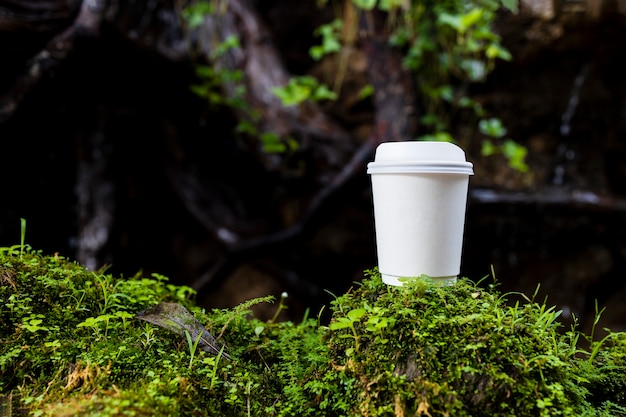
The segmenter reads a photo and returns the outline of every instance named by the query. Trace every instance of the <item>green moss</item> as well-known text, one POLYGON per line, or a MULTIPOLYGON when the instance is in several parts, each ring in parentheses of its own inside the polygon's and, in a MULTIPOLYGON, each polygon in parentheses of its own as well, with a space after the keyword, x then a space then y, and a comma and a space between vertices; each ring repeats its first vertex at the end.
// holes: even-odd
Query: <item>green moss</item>
POLYGON ((591 345, 604 352, 597 361, 589 362, 590 355, 578 348, 579 332, 563 332, 558 321, 559 312, 524 297, 519 302, 507 304, 505 297, 494 290, 487 291, 466 280, 449 287, 439 287, 426 280, 419 280, 409 283, 407 288, 387 287, 373 275, 354 291, 339 298, 334 302, 336 321, 357 311, 356 340, 351 331, 332 336, 328 342, 335 365, 356 382, 349 392, 358 392, 358 410, 349 410, 355 415, 448 415, 461 416, 494 415, 548 416, 557 415, 625 415, 623 387, 626 376, 623 334, 613 332, 612 341, 595 342, 591 345))
POLYGON ((91 272, 60 256, 46 256, 24 247, 0 249, 0 414, 134 416, 154 415, 263 416, 459 416, 626 415, 626 335, 612 332, 604 340, 591 342, 588 353, 579 348, 579 332, 560 329, 557 312, 543 304, 515 295, 516 304, 492 288, 484 289, 465 279, 450 287, 439 287, 420 279, 401 288, 385 286, 376 272, 368 272, 362 282, 331 303, 332 319, 327 326, 310 317, 300 323, 259 321, 250 315, 250 306, 271 298, 251 300, 233 309, 205 311, 194 304, 194 291, 187 287, 170 285, 164 276, 116 278, 103 271, 91 272), (193 347, 193 341, 134 317, 137 313, 162 302, 182 304, 226 347, 230 361, 193 347))

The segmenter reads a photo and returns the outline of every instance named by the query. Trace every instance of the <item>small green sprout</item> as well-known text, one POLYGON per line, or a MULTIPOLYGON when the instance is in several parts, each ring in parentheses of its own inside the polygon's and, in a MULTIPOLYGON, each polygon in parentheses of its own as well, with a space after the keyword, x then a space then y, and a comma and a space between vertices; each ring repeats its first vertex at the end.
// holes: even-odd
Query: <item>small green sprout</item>
POLYGON ((350 329, 352 334, 343 334, 338 337, 342 338, 353 338, 355 346, 346 350, 346 353, 349 357, 354 351, 359 352, 359 336, 355 327, 355 323, 360 321, 360 318, 366 314, 365 308, 359 308, 348 311, 344 317, 337 317, 336 321, 330 322, 329 329, 335 331, 343 329, 350 329))
POLYGON ((286 292, 282 292, 279 301, 279 305, 276 311, 273 316, 269 321, 269 323, 275 323, 279 316, 282 311, 287 309, 288 308, 285 302, 286 301, 288 297, 288 293, 286 292))

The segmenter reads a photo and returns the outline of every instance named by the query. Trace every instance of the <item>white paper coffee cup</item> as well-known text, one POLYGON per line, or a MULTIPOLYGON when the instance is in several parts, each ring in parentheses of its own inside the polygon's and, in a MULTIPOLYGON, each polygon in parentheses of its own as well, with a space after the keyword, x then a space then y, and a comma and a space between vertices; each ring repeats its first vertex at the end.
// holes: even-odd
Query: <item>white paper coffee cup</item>
POLYGON ((411 141, 407 142, 386 142, 378 146, 374 162, 369 163, 367 172, 371 175, 378 263, 379 270, 385 283, 392 285, 403 285, 404 279, 426 275, 435 280, 443 282, 455 282, 460 270, 469 176, 473 174, 473 164, 466 161, 464 150, 451 143, 411 141))

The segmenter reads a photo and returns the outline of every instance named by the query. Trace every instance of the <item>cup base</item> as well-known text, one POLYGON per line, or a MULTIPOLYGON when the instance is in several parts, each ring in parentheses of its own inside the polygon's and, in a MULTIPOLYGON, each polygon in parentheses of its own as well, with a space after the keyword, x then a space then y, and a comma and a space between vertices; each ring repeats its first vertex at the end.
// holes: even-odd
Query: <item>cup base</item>
MULTIPOLYGON (((403 277, 397 276, 381 273, 382 281, 386 284, 394 286, 403 286, 407 281, 418 277, 403 277)), ((443 286, 447 286, 455 284, 457 280, 457 276, 435 277, 430 277, 423 274, 421 277, 429 279, 436 284, 443 286)))

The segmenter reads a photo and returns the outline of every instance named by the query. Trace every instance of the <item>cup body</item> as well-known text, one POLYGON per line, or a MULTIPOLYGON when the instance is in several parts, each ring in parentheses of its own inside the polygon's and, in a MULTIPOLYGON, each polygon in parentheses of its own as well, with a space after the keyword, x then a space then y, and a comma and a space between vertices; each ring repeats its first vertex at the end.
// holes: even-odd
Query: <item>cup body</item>
POLYGON ((414 142, 389 142, 379 145, 374 162, 368 164, 368 172, 371 176, 378 263, 383 281, 391 285, 402 285, 402 279, 426 275, 435 280, 445 282, 454 282, 460 271, 469 176, 473 174, 472 164, 466 161, 464 152, 458 146, 444 142, 414 142))

